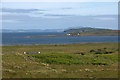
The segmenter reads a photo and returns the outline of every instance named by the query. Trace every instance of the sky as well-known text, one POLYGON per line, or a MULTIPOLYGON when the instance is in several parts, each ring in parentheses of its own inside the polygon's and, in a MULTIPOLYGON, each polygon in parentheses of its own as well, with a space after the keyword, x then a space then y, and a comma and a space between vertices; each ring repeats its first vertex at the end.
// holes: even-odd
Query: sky
POLYGON ((119 0, 2 0, 2 2, 69 2, 67 1, 72 2, 119 2, 119 0))
POLYGON ((118 29, 118 16, 117 18, 118 12, 118 2, 116 2, 117 0, 114 2, 87 2, 87 0, 86 1, 86 2, 48 2, 33 2, 32 0, 28 2, 23 2, 25 1, 19 2, 14 2, 14 0, 13 0, 10 2, 9 2, 6 0, 3 2, 2 3, 2 28, 5 29, 63 29, 81 27, 88 27, 101 28, 118 29))

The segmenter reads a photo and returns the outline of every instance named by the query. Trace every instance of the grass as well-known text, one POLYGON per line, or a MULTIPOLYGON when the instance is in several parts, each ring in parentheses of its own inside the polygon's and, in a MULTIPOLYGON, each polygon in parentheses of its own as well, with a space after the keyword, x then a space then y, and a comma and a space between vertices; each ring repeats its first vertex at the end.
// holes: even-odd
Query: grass
POLYGON ((108 65, 115 63, 119 62, 118 61, 118 56, 117 55, 113 55, 109 54, 108 55, 104 54, 105 55, 97 55, 97 58, 96 55, 90 54, 89 55, 87 54, 83 56, 84 55, 72 54, 57 54, 53 53, 51 54, 38 54, 28 55, 28 57, 30 57, 35 60, 35 61, 40 63, 40 62, 44 63, 53 64, 70 64, 68 65, 73 64, 84 64, 85 65, 90 64, 97 63, 101 65, 104 63, 105 64, 110 64, 108 65), (96 62, 95 60, 96 58, 96 62))
POLYGON ((3 78, 95 78, 93 77, 102 78, 117 78, 118 76, 118 44, 116 43, 87 43, 83 44, 70 44, 52 45, 21 45, 7 46, 3 46, 2 59, 3 59, 2 63, 3 67, 2 71, 3 75, 2 74, 3 78), (41 54, 23 54, 24 50, 26 52, 41 52, 41 54), (106 52, 110 52, 111 51, 113 53, 104 54, 105 50, 106 52), (103 54, 96 54, 98 51, 102 53, 103 54))
POLYGON ((80 56, 73 54, 67 54, 69 55, 65 54, 43 54, 39 55, 40 54, 36 55, 32 55, 31 57, 35 58, 35 61, 40 62, 51 64, 88 64, 88 61, 92 61, 91 60, 92 57, 86 56, 82 57, 84 56, 80 56), (84 61, 83 62, 83 60, 84 60, 84 61))

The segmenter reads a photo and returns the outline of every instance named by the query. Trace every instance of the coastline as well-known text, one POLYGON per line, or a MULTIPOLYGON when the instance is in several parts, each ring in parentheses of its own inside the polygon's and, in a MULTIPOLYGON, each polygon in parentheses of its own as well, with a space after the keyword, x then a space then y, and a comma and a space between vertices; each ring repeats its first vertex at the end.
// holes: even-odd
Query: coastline
POLYGON ((26 36, 23 38, 27 38, 40 37, 73 37, 86 36, 119 36, 120 34, 119 35, 119 30, 104 30, 102 31, 93 31, 79 32, 68 32, 70 31, 66 32, 65 33, 67 34, 55 35, 50 35, 36 36, 26 36))
POLYGON ((23 38, 28 38, 41 37, 75 37, 88 36, 120 36, 120 35, 85 35, 75 36, 63 35, 48 35, 44 36, 26 36, 23 38))
POLYGON ((118 42, 97 42, 91 43, 87 42, 89 43, 71 43, 67 44, 69 43, 59 44, 19 44, 7 45, 2 45, 2 47, 7 46, 42 46, 45 45, 43 46, 47 45, 45 46, 51 45, 55 46, 60 45, 74 45, 87 44, 115 44, 113 43, 118 44, 120 43, 118 42))

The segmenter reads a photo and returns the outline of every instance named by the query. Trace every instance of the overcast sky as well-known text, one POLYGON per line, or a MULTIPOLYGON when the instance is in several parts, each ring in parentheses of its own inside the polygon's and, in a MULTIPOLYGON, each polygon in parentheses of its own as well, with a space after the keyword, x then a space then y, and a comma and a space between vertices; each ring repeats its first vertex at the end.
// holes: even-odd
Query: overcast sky
POLYGON ((8 1, 2 3, 2 21, 3 29, 64 29, 72 27, 81 27, 79 26, 87 27, 106 28, 113 29, 117 29, 118 27, 118 21, 117 17, 118 13, 118 2, 7 2, 8 1))

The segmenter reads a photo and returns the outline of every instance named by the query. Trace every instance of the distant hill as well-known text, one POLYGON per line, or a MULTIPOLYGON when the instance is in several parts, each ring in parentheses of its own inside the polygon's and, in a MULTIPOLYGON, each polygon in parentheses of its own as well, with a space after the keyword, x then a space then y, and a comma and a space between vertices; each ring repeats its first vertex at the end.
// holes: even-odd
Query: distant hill
POLYGON ((87 27, 84 27, 80 28, 74 28, 76 29, 72 28, 74 29, 70 29, 63 31, 67 33, 67 35, 74 36, 111 36, 120 35, 118 33, 120 32, 117 30, 108 29, 94 28, 87 27))
POLYGON ((70 33, 73 32, 81 32, 94 31, 99 31, 106 30, 110 30, 112 29, 108 29, 96 28, 87 27, 83 27, 81 28, 76 28, 65 30, 64 32, 70 33))

